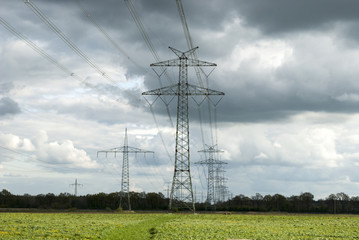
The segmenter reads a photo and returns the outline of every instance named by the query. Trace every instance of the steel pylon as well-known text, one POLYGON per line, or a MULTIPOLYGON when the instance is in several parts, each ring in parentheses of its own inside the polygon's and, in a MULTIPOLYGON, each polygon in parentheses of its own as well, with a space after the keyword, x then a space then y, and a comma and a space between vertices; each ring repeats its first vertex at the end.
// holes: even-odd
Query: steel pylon
POLYGON ((149 66, 154 67, 179 67, 179 74, 178 83, 173 85, 141 93, 144 95, 157 95, 155 96, 168 95, 177 96, 177 113, 176 136, 175 159, 175 163, 170 198, 169 209, 171 210, 175 208, 187 208, 194 212, 195 208, 190 169, 190 155, 189 132, 189 117, 188 96, 201 95, 207 96, 212 95, 223 95, 225 93, 193 85, 188 83, 188 66, 194 67, 211 66, 215 66, 217 64, 190 58, 189 57, 198 47, 182 52, 171 47, 169 47, 177 56, 179 58, 170 60, 154 63, 149 66))
POLYGON ((79 186, 83 186, 83 184, 79 184, 77 181, 77 179, 75 179, 75 183, 74 184, 70 184, 70 186, 75 186, 75 196, 77 196, 77 187, 79 186))
POLYGON ((217 176, 216 177, 216 172, 218 168, 219 165, 226 164, 226 162, 220 161, 215 159, 215 153, 221 153, 224 151, 216 149, 216 145, 212 146, 206 146, 209 148, 198 151, 199 152, 208 153, 208 159, 196 162, 195 163, 195 164, 202 165, 206 165, 208 169, 207 184, 207 193, 206 204, 210 207, 211 207, 215 208, 215 204, 217 203, 216 199, 219 197, 215 196, 218 194, 218 184, 216 184, 217 176))
POLYGON ((129 164, 129 153, 145 153, 143 154, 150 153, 155 153, 152 151, 148 151, 133 147, 129 147, 128 144, 127 129, 126 127, 125 132, 124 145, 121 147, 114 148, 106 150, 102 150, 97 152, 97 156, 100 153, 106 153, 106 158, 108 153, 114 153, 116 157, 117 152, 118 153, 122 153, 123 157, 122 166, 122 173, 120 199, 120 203, 119 207, 123 209, 128 208, 126 209, 131 210, 130 197, 130 191, 129 164), (127 202, 126 200, 124 201, 127 197, 127 202))

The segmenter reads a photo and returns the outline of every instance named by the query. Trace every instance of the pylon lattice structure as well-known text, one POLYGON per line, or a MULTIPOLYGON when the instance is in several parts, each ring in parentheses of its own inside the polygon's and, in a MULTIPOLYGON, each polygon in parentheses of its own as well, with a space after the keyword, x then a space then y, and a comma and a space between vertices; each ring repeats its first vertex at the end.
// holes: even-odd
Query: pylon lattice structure
POLYGON ((130 188, 129 167, 129 153, 145 153, 143 154, 150 153, 155 153, 152 151, 148 151, 133 147, 128 146, 127 127, 125 130, 125 134, 124 145, 121 147, 114 148, 107 150, 102 150, 97 152, 97 154, 101 153, 105 153, 107 158, 107 153, 114 153, 116 157, 117 152, 118 153, 122 153, 123 157, 122 166, 122 179, 121 183, 120 202, 120 208, 124 209, 124 208, 128 207, 128 210, 131 210, 130 197, 130 191, 129 186, 130 188), (127 197, 127 201, 123 199, 127 197))
POLYGON ((208 153, 208 159, 196 162, 195 163, 195 164, 202 165, 206 165, 208 169, 207 184, 207 197, 206 202, 209 206, 210 207, 214 208, 217 201, 219 192, 218 188, 219 184, 218 179, 219 179, 218 174, 219 165, 220 166, 227 163, 222 161, 216 160, 215 155, 216 153, 220 153, 224 151, 216 149, 216 146, 206 146, 209 148, 198 151, 199 152, 208 153))
POLYGON ((193 85, 188 83, 188 66, 195 67, 216 66, 216 64, 189 58, 191 55, 198 47, 189 50, 184 53, 173 48, 169 47, 177 56, 179 58, 170 60, 154 63, 149 66, 154 67, 179 67, 179 76, 178 83, 173 85, 141 93, 144 95, 154 95, 159 96, 166 95, 177 96, 178 101, 177 106, 176 140, 175 153, 175 164, 170 197, 169 208, 171 211, 174 207, 181 208, 187 208, 194 212, 195 208, 190 169, 190 156, 189 133, 189 112, 188 101, 190 96, 202 95, 208 97, 211 95, 223 95, 225 93, 193 85))
POLYGON ((215 191, 216 189, 215 198, 215 203, 227 201, 229 193, 228 188, 226 185, 227 178, 224 177, 225 170, 223 168, 223 164, 219 164, 215 170, 215 191))

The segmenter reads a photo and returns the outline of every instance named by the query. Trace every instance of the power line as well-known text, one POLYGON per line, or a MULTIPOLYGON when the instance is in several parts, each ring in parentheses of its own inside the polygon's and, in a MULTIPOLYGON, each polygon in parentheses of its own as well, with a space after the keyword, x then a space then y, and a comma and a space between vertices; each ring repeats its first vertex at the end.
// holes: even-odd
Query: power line
MULTIPOLYGON (((94 85, 87 82, 79 76, 74 73, 71 71, 66 67, 60 63, 54 58, 52 57, 42 49, 25 36, 23 35, 19 32, 12 26, 6 21, 2 18, 0 16, 0 23, 10 32, 23 41, 36 52, 38 53, 47 60, 53 64, 66 74, 74 78, 86 86, 86 87, 91 88, 103 94, 107 95, 107 93, 105 92, 100 88, 94 85)), ((14 150, 0 146, 1 147, 9 151, 11 151, 18 154, 25 155, 24 153, 18 152, 14 150)), ((120 102, 122 102, 118 99, 114 99, 115 101, 120 102)), ((34 158, 31 156, 27 156, 28 157, 34 158)), ((37 161, 38 159, 33 158, 37 161)), ((137 97, 136 95, 136 98, 141 99, 137 97)))
MULTIPOLYGON (((128 55, 113 39, 104 29, 92 16, 80 2, 79 0, 75 0, 80 8, 89 19, 92 24, 98 29, 113 46, 115 48, 124 55, 134 64, 139 68, 144 71, 148 74, 149 73, 145 68, 141 66, 128 55)), ((149 47, 156 60, 160 59, 148 35, 144 29, 142 23, 137 14, 131 2, 129 3, 126 2, 139 28, 141 33, 146 41, 147 46, 149 47)), ((169 159, 173 163, 171 156, 168 151, 167 147, 164 141, 163 136, 158 124, 151 104, 150 105, 150 109, 157 128, 158 129, 158 133, 162 142, 169 159)), ((166 104, 166 110, 172 127, 173 129, 173 124, 168 104, 166 101, 162 101, 166 104)), ((151 73, 156 75, 161 85, 160 77, 163 73, 168 74, 165 70, 160 74, 155 71, 151 73)), ((162 175, 163 181, 164 179, 162 175)))
MULTIPOLYGON (((88 82, 70 70, 54 58, 51 56, 45 51, 39 47, 33 42, 28 38, 22 34, 18 31, 5 20, 4 19, 0 17, 0 24, 4 26, 8 31, 23 41, 36 52, 38 53, 47 60, 53 64, 67 75, 72 77, 83 84, 84 86, 88 88, 93 89, 98 92, 105 95, 109 95, 104 90, 99 87, 88 82)), ((140 100, 141 102, 141 98, 131 93, 127 93, 136 99, 140 100)), ((115 98, 112 99, 114 100, 121 103, 122 103, 119 99, 115 98)))
MULTIPOLYGON (((159 62, 161 61, 159 56, 153 45, 153 44, 149 36, 145 30, 145 29, 141 20, 138 15, 134 6, 131 0, 124 0, 139 30, 141 34, 141 35, 145 41, 146 44, 153 56, 155 60, 155 61, 159 62)), ((173 83, 172 79, 168 76, 166 72, 165 73, 166 77, 170 84, 174 84, 173 83)), ((162 86, 162 84, 160 81, 160 86, 162 86)), ((164 71, 164 68, 161 69, 164 71)))
POLYGON ((10 32, 26 43, 26 44, 39 54, 57 67, 61 70, 67 75, 72 77, 84 84, 85 86, 96 89, 100 91, 103 91, 91 84, 86 82, 85 80, 71 71, 66 67, 60 63, 54 58, 52 57, 28 38, 19 32, 12 26, 6 21, 2 18, 0 16, 0 23, 10 32))
MULTIPOLYGON (((176 0, 177 7, 181 21, 187 45, 189 49, 193 49, 194 47, 192 38, 189 30, 184 11, 183 7, 182 2, 181 0, 176 0)), ((211 141, 213 145, 214 143, 212 121, 212 117, 211 115, 209 99, 207 99, 208 102, 209 118, 211 141)), ((200 108, 198 108, 199 114, 199 119, 201 131, 201 133, 203 148, 205 147, 205 143, 206 141, 204 137, 203 121, 202 120, 200 108)), ((196 66, 194 66, 195 71, 199 86, 204 87, 203 81, 201 76, 200 69, 203 71, 200 67, 196 66)), ((191 55, 193 59, 197 60, 197 52, 192 52, 191 55)), ((208 78, 206 78, 207 80, 207 88, 208 86, 208 78)))
MULTIPOLYGON (((79 0, 75 0, 80 8, 89 19, 92 24, 98 29, 113 46, 115 48, 124 55, 126 56, 129 61, 130 61, 139 68, 149 74, 149 73, 146 68, 145 68, 140 65, 129 56, 113 39, 104 29, 92 16, 80 2, 79 0)), ((153 46, 146 32, 143 27, 141 20, 138 17, 132 4, 133 3, 127 3, 130 4, 131 12, 138 22, 139 25, 141 29, 141 33, 145 36, 143 37, 149 41, 147 42, 146 40, 146 42, 152 51, 156 59, 159 59, 158 55, 153 46)), ((151 104, 150 103, 151 107, 150 109, 156 125, 157 129, 159 130, 158 133, 160 137, 166 152, 168 156, 172 163, 173 163, 173 161, 164 142, 164 140, 158 124, 151 104)), ((173 128, 173 123, 170 115, 168 103, 167 105, 165 101, 164 102, 166 105, 166 110, 170 120, 171 125, 173 128)), ((156 72, 154 71, 153 76, 155 72, 158 79, 161 84, 160 75, 156 72)))
POLYGON ((42 12, 34 3, 29 0, 24 0, 25 4, 30 7, 30 8, 34 13, 37 16, 62 40, 64 42, 79 56, 85 61, 102 76, 108 80, 114 83, 117 83, 109 76, 99 67, 93 62, 91 61, 89 57, 78 48, 58 27, 43 13, 42 12))
MULTIPOLYGON (((146 44, 153 56, 155 60, 155 61, 159 62, 161 61, 154 47, 150 38, 145 30, 145 29, 140 18, 139 17, 131 0, 124 0, 141 34, 146 44)), ((159 76, 163 74, 164 73, 167 79, 170 84, 174 84, 172 80, 169 76, 165 68, 161 66, 162 72, 161 74, 160 74, 155 73, 159 76)), ((169 109, 168 105, 166 105, 166 111, 170 121, 172 129, 174 127, 171 115, 169 109)), ((162 87, 162 83, 160 77, 158 77, 158 79, 160 87, 162 87)))
POLYGON ((147 69, 142 66, 139 64, 128 55, 117 43, 105 30, 93 17, 86 9, 83 5, 79 0, 76 0, 76 2, 79 7, 90 21, 99 31, 112 45, 115 49, 116 49, 122 54, 131 62, 140 69, 147 73, 148 73, 147 69))
MULTIPOLYGON (((184 11, 183 6, 181 0, 176 0, 176 2, 180 17, 182 25, 186 40, 188 49, 192 49, 194 48, 193 41, 190 34, 184 11)), ((202 79, 199 71, 199 67, 195 66, 194 69, 195 69, 197 78, 200 86, 203 87, 204 87, 202 79)), ((196 52, 194 52, 190 54, 193 58, 194 59, 198 60, 196 52)))

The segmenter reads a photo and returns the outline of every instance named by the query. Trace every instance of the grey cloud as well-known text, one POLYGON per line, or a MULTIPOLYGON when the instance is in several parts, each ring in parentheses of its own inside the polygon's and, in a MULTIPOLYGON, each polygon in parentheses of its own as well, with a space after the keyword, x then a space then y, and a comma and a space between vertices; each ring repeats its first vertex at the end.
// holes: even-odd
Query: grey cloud
POLYGON ((308 30, 316 30, 334 22, 349 21, 358 21, 359 17, 356 10, 359 8, 359 2, 355 0, 338 1, 336 0, 303 0, 299 1, 295 0, 278 0, 270 1, 255 0, 251 1, 238 1, 238 11, 244 18, 247 24, 251 26, 257 27, 266 33, 272 34, 308 30))
POLYGON ((232 121, 245 122, 256 122, 279 121, 285 121, 289 117, 304 111, 341 113, 359 112, 359 105, 355 102, 342 102, 332 97, 325 94, 310 93, 305 97, 298 96, 296 92, 279 93, 278 95, 274 92, 265 92, 264 89, 254 89, 254 96, 245 96, 245 90, 241 91, 237 89, 226 89, 226 95, 218 108, 218 120, 232 122, 232 121), (242 96, 237 97, 238 91, 242 96))
POLYGON ((356 22, 351 22, 353 23, 349 23, 343 26, 342 25, 341 33, 345 36, 347 36, 347 38, 343 38, 342 41, 344 44, 350 47, 353 47, 357 48, 359 43, 359 24, 356 22))
POLYGON ((10 89, 11 91, 14 87, 14 84, 11 82, 3 82, 5 83, 0 83, 0 94, 6 94, 10 92, 10 89))
POLYGON ((14 115, 22 112, 17 102, 8 97, 4 97, 0 99, 0 116, 10 115, 14 115))

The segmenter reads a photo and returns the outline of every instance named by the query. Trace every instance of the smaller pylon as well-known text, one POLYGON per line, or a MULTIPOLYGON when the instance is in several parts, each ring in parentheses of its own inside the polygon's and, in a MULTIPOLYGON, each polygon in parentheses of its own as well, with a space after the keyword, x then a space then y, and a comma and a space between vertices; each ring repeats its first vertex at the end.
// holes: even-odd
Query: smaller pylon
POLYGON ((223 167, 223 164, 218 164, 215 170, 215 187, 216 191, 215 196, 215 203, 224 202, 228 193, 228 188, 225 184, 225 182, 228 180, 224 176, 225 171, 223 167))
POLYGON ((166 192, 166 196, 169 200, 171 188, 170 187, 170 182, 166 182, 167 185, 165 189, 163 190, 166 192))
POLYGON ((209 148, 203 150, 197 151, 200 152, 208 153, 209 155, 208 159, 196 162, 194 164, 202 165, 206 165, 208 169, 207 184, 207 197, 206 202, 208 207, 213 208, 215 207, 216 201, 216 196, 217 192, 216 185, 216 178, 215 174, 216 170, 216 166, 224 164, 226 164, 225 162, 221 161, 215 159, 215 153, 220 153, 224 151, 216 149, 216 145, 212 146, 209 146, 205 145, 209 148))
POLYGON ((75 183, 74 184, 70 184, 70 186, 75 186, 75 196, 77 196, 77 187, 79 186, 83 186, 83 184, 79 184, 77 181, 77 179, 75 179, 75 183))
POLYGON ((125 134, 124 145, 121 147, 114 148, 107 150, 98 151, 97 154, 102 153, 106 153, 106 157, 107 157, 107 153, 112 153, 116 156, 117 153, 122 153, 123 155, 122 176, 121 186, 120 199, 120 205, 119 207, 123 209, 126 204, 128 208, 131 212, 130 196, 130 192, 129 188, 130 184, 129 180, 129 161, 128 154, 131 153, 145 153, 143 154, 150 153, 155 153, 152 151, 148 151, 133 147, 129 147, 128 145, 127 128, 125 130, 125 134), (123 198, 127 198, 127 204, 126 202, 122 202, 123 198))

